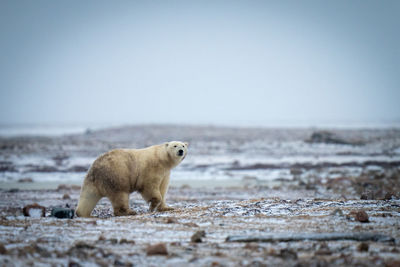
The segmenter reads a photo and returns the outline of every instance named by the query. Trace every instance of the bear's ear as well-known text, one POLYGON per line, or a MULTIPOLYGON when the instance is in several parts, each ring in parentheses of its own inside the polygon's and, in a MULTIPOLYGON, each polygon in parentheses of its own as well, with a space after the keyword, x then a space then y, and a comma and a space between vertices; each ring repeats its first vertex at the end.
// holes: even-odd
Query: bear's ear
POLYGON ((189 143, 187 142, 183 143, 186 145, 187 148, 189 145, 189 143))
POLYGON ((165 144, 165 147, 168 147, 169 143, 167 141, 165 144))

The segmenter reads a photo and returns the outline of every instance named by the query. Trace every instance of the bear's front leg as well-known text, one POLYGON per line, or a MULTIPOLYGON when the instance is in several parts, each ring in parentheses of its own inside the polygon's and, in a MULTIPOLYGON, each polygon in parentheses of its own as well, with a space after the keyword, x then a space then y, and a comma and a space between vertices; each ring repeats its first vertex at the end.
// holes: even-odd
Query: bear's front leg
POLYGON ((159 211, 159 208, 161 205, 162 204, 161 197, 157 196, 153 196, 150 200, 150 207, 149 205, 150 212, 159 211))
POLYGON ((149 208, 150 212, 159 211, 166 211, 171 210, 173 209, 167 206, 166 206, 162 199, 161 193, 158 191, 153 191, 153 192, 145 194, 143 194, 143 196, 150 204, 149 208))
POLYGON ((166 204, 166 194, 168 190, 170 177, 168 174, 162 181, 160 185, 160 191, 162 199, 162 203, 160 205, 157 210, 160 211, 170 211, 175 209, 171 207, 168 207, 166 204))

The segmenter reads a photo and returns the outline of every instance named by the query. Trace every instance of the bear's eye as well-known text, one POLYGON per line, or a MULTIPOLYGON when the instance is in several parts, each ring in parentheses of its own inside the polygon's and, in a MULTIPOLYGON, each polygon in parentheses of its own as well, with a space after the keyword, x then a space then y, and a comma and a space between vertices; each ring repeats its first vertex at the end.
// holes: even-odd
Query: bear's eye
POLYGON ((176 148, 177 146, 178 145, 173 146, 176 148))

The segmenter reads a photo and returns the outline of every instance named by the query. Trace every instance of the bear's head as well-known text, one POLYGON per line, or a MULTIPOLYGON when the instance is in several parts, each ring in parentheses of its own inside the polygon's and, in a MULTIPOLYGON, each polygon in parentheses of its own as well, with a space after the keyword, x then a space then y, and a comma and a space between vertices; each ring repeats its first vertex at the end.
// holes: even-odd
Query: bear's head
POLYGON ((165 143, 165 144, 167 151, 167 152, 171 157, 179 162, 183 160, 185 157, 187 153, 188 143, 186 143, 178 141, 170 141, 172 142, 165 143))

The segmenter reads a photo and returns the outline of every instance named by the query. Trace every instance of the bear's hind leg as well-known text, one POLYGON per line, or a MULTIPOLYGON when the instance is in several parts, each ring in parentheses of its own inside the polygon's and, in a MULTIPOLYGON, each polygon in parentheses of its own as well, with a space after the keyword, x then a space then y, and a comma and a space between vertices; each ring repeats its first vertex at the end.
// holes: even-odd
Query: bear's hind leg
POLYGON ((111 196, 109 196, 109 198, 113 207, 115 217, 116 216, 123 216, 136 215, 136 212, 130 209, 129 206, 129 193, 121 192, 114 194, 111 196))
POLYGON ((80 196, 79 202, 76 211, 76 215, 79 217, 92 217, 91 213, 98 202, 102 197, 88 188, 84 186, 82 189, 80 196))

